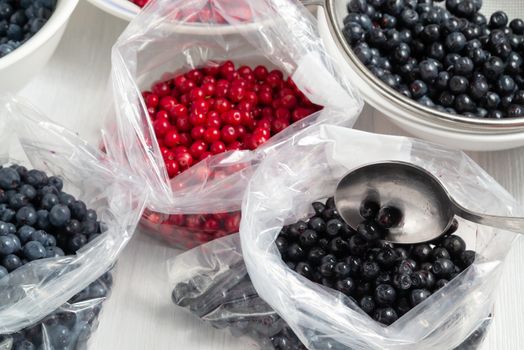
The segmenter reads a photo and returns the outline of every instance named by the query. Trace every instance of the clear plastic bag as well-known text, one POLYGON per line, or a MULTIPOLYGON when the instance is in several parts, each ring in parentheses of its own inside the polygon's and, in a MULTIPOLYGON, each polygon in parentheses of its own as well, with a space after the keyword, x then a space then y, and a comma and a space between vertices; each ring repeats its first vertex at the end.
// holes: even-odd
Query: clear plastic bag
POLYGON ((384 160, 400 160, 413 163, 427 169, 440 179, 454 198, 466 207, 480 212, 504 215, 522 215, 522 209, 510 195, 477 165, 463 153, 409 138, 371 134, 334 126, 322 126, 290 140, 276 153, 271 154, 260 164, 247 189, 242 208, 243 215, 240 231, 243 253, 249 275, 259 295, 278 312, 309 349, 453 349, 488 323, 493 310, 494 294, 500 277, 504 259, 517 235, 513 233, 465 222, 459 226, 458 234, 464 238, 468 247, 477 252, 476 262, 444 287, 389 326, 384 326, 373 320, 345 295, 312 282, 290 270, 281 258, 274 241, 283 226, 311 216, 310 204, 316 200, 332 196, 338 181, 349 170, 364 164, 384 160))
POLYGON ((219 229, 206 230, 203 226, 208 220, 204 214, 226 213, 234 217, 238 215, 245 187, 259 159, 270 150, 277 149, 285 139, 309 126, 325 122, 352 126, 363 105, 352 86, 326 52, 318 33, 316 20, 295 0, 237 0, 232 8, 231 0, 213 0, 213 14, 195 23, 195 16, 208 6, 209 0, 154 0, 130 23, 113 48, 112 57, 113 67, 112 76, 117 118, 109 117, 104 141, 106 150, 112 157, 128 164, 152 189, 145 221, 150 229, 176 246, 188 247, 238 230, 228 230, 224 222, 219 220, 219 229), (273 137, 266 143, 254 151, 231 151, 207 158, 170 180, 141 91, 149 88, 153 82, 170 80, 178 73, 201 67, 211 61, 220 62, 231 60, 238 65, 254 66, 261 64, 282 70, 313 103, 323 106, 323 110, 293 124, 273 137), (180 223, 176 215, 187 215, 198 214, 188 221, 202 223, 195 227, 180 223), (250 16, 240 15, 235 9, 240 11, 250 16))
POLYGON ((16 269, 0 280, 0 334, 12 334, 35 324, 56 310, 111 268, 121 251, 132 236, 144 207, 147 193, 124 169, 74 134, 47 120, 31 107, 12 98, 0 100, 0 160, 2 165, 10 162, 41 170, 63 178, 64 190, 85 202, 88 208, 96 209, 98 220, 104 223, 104 233, 84 246, 74 255, 32 261, 16 269))
POLYGON ((239 235, 235 234, 212 241, 179 255, 168 262, 169 284, 173 286, 172 299, 175 304, 188 310, 195 315, 216 328, 221 329, 227 328, 234 336, 249 336, 258 342, 261 348, 271 350, 281 350, 280 344, 289 344, 289 349, 298 350, 306 350, 298 339, 276 312, 258 296, 248 276, 241 252, 239 235))
POLYGON ((98 316, 102 309, 104 301, 108 298, 113 281, 111 272, 107 272, 84 289, 52 313, 40 321, 18 332, 4 335, 0 335, 0 349, 5 350, 32 349, 36 348, 41 349, 87 349, 87 342, 92 334, 98 326, 98 316))
MULTIPOLYGON (((239 235, 235 234, 212 241, 179 255, 168 262, 168 274, 170 284, 173 288, 172 299, 175 304, 186 309, 215 328, 222 329, 227 328, 235 336, 248 336, 257 341, 261 349, 274 350, 306 350, 304 346, 282 318, 257 294, 247 272, 241 252, 239 235)), ((454 350, 475 350, 484 338, 491 320, 488 316, 473 333, 454 350)))

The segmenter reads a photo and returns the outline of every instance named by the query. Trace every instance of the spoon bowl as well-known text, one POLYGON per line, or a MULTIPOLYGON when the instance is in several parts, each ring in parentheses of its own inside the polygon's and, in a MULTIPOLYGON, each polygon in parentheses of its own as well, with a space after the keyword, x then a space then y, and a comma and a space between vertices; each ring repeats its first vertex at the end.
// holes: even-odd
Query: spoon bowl
POLYGON ((512 218, 475 213, 459 205, 449 194, 438 178, 423 168, 409 163, 398 161, 387 161, 362 166, 349 172, 339 181, 335 193, 335 205, 342 218, 355 230, 364 219, 360 214, 360 206, 367 201, 377 202, 382 207, 394 207, 400 210, 402 215, 399 223, 387 230, 386 241, 399 244, 412 244, 430 241, 442 236, 450 227, 455 215, 459 216, 467 220, 481 224, 518 232, 524 231, 524 218, 512 218))

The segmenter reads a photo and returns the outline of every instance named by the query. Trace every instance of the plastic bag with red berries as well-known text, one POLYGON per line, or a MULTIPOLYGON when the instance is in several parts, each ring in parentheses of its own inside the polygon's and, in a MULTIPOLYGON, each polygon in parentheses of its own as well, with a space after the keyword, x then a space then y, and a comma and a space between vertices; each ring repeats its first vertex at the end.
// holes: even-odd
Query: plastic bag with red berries
POLYGON ((85 342, 94 326, 101 304, 106 297, 111 283, 111 275, 106 273, 113 265, 134 232, 144 208, 147 192, 118 164, 71 132, 49 121, 30 106, 13 98, 1 98, 0 103, 0 238, 2 245, 0 252, 0 349, 36 348, 47 349, 72 348, 85 342))
POLYGON ((322 222, 337 215, 333 202, 327 201, 325 207, 318 203, 313 211, 312 203, 333 196, 338 181, 350 170, 369 163, 392 160, 408 162, 423 167, 439 178, 454 199, 467 208, 483 213, 522 216, 522 208, 504 189, 464 153, 414 139, 366 133, 341 127, 324 125, 294 139, 263 160, 248 185, 243 204, 240 232, 242 252, 250 278, 258 293, 289 325, 308 349, 470 349, 463 342, 467 339, 482 338, 478 330, 487 325, 492 316, 495 292, 500 280, 504 260, 517 234, 460 220, 457 231, 448 238, 415 247, 392 247, 377 240, 367 249, 367 232, 347 229, 339 222, 328 231, 331 220, 324 224, 325 236, 310 231, 320 232, 322 222), (455 268, 443 277, 445 271, 436 267, 438 255, 424 258, 425 254, 444 254, 447 266, 455 268), (385 257, 394 258, 397 265, 412 254, 419 257, 403 266, 395 265, 385 257), (313 223, 299 223, 316 214, 321 216, 313 223), (394 280, 402 274, 408 274, 408 280, 394 280), (319 266, 317 260, 331 253, 319 266), (475 254, 465 253, 464 249, 473 250, 475 254), (387 289, 389 293, 386 297, 380 292, 387 289), (341 270, 331 271, 339 263, 341 270), (347 247, 342 252, 338 247, 347 247))
POLYGON ((309 126, 325 122, 352 126, 362 108, 362 102, 348 81, 328 55, 318 34, 316 21, 301 4, 293 0, 153 0, 131 23, 115 44, 112 55, 113 69, 112 76, 117 116, 110 116, 104 146, 111 157, 129 165, 152 191, 143 222, 154 233, 176 246, 187 248, 237 231, 240 218, 239 209, 245 186, 260 159, 270 151, 276 151, 284 140, 309 126))

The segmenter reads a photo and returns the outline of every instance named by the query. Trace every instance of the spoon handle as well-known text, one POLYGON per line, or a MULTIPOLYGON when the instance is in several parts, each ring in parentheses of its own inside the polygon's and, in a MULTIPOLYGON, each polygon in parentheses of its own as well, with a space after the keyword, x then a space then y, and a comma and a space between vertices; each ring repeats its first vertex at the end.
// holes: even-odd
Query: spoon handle
POLYGON ((518 233, 524 234, 524 217, 512 217, 500 216, 485 214, 478 213, 467 209, 462 206, 452 199, 455 214, 469 221, 488 226, 502 229, 512 231, 518 233))

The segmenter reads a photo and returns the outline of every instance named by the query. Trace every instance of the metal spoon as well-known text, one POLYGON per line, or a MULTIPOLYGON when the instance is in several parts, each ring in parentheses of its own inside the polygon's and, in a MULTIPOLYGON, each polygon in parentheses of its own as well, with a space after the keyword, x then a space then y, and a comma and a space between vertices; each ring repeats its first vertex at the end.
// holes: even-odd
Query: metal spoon
POLYGON ((398 161, 389 161, 370 164, 353 170, 343 177, 338 184, 335 193, 335 205, 343 219, 354 229, 363 221, 359 211, 360 206, 363 201, 372 200, 379 202, 381 206, 390 206, 398 208, 403 213, 399 224, 389 229, 386 240, 393 243, 408 244, 426 242, 442 236, 451 225, 455 215, 476 223, 520 233, 524 233, 524 217, 507 217, 490 215, 473 212, 463 207, 453 199, 439 180, 433 175, 424 169, 415 165, 398 161))

